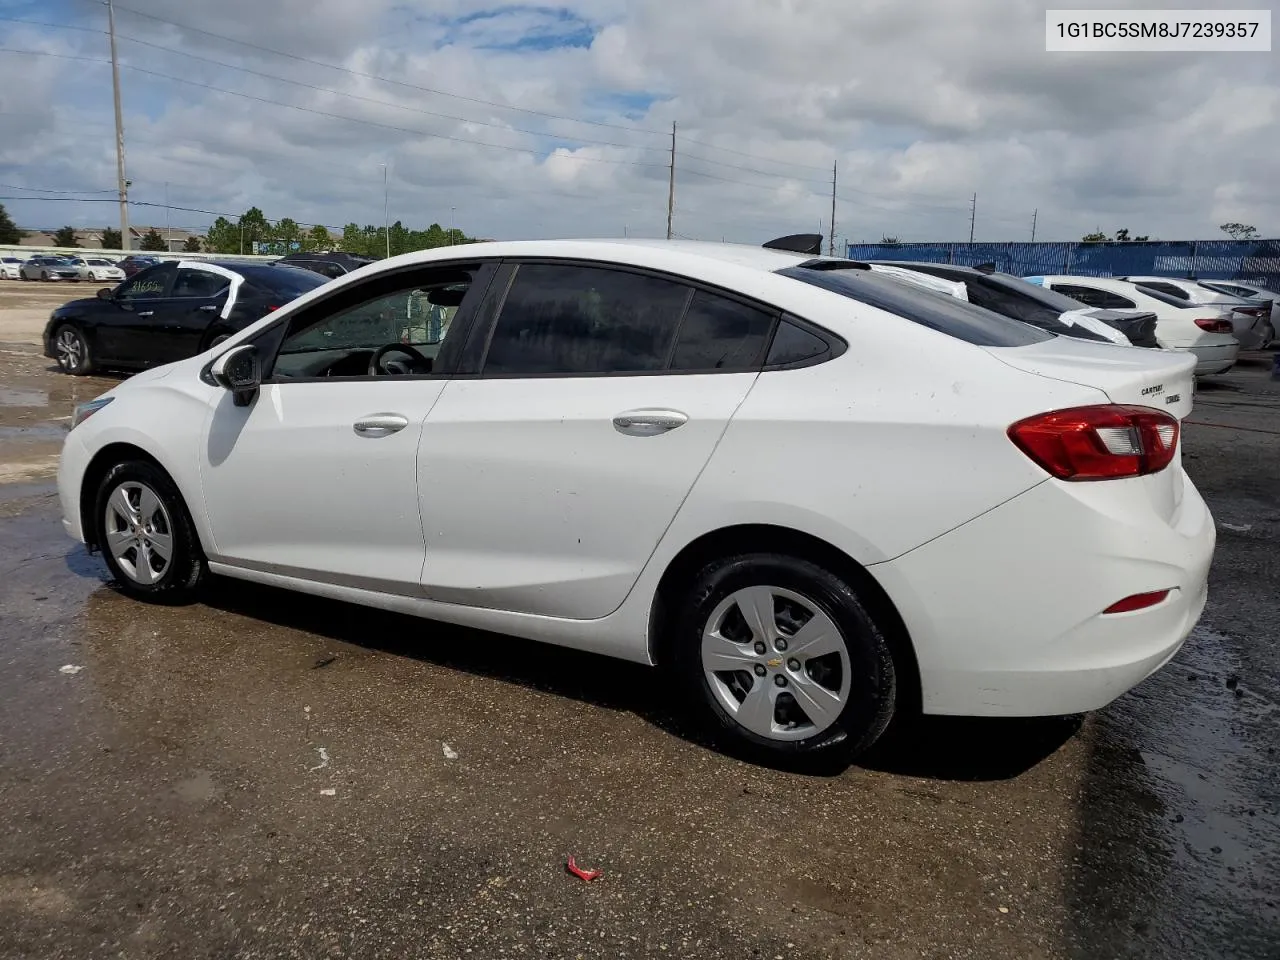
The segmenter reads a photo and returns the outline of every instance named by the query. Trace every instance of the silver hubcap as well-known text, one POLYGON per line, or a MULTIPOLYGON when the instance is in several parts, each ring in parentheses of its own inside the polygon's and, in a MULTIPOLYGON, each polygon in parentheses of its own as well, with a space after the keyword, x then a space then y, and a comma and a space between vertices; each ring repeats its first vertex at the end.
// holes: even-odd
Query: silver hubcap
POLYGON ((172 528, 167 510, 157 494, 145 484, 131 481, 119 484, 109 497, 105 514, 105 538, 107 546, 120 569, 131 579, 140 584, 148 585, 157 582, 167 570, 171 560, 173 545, 172 528))
POLYGON ((761 585, 738 590, 715 607, 702 633, 701 656, 706 679, 713 694, 736 721, 752 733, 775 740, 799 740, 818 734, 833 724, 848 703, 851 683, 849 656, 841 631, 815 602, 795 592, 778 587, 761 585))
POLYGON ((59 334, 55 345, 58 361, 64 368, 71 369, 79 366, 83 353, 83 344, 80 338, 74 331, 64 330, 59 334))

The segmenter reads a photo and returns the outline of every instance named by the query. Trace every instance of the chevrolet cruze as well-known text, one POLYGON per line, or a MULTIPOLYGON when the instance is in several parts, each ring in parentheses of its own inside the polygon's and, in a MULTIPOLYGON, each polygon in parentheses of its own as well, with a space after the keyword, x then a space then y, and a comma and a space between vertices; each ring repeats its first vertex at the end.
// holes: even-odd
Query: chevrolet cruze
POLYGON ((1203 609, 1215 533, 1210 513, 1180 464, 1180 423, 1192 407, 1192 356, 1067 338, 874 274, 864 264, 747 246, 629 241, 529 241, 444 248, 380 261, 307 293, 198 356, 144 372, 77 410, 62 456, 58 484, 67 532, 100 552, 124 592, 141 600, 186 599, 213 573, 638 661, 672 671, 690 703, 728 743, 762 755, 849 756, 875 742, 897 712, 999 716, 1066 714, 1102 708, 1175 655, 1203 609))

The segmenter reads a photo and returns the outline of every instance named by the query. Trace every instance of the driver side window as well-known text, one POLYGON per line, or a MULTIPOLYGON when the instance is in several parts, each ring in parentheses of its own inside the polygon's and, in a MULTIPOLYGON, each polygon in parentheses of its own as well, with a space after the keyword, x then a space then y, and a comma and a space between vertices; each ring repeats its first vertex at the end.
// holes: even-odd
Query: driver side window
POLYGON ((432 282, 398 289, 320 316, 301 314, 293 319, 275 358, 271 378, 277 380, 323 377, 357 377, 428 374, 451 332, 455 316, 476 275, 474 270, 438 271, 432 282))

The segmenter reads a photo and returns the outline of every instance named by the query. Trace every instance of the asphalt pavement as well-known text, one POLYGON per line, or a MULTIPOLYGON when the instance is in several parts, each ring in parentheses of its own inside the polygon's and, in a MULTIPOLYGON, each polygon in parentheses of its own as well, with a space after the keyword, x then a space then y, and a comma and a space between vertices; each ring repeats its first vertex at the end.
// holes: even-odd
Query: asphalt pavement
POLYGON ((137 605, 110 588, 101 562, 62 535, 50 471, 71 407, 112 382, 61 377, 27 344, 0 344, 0 862, 0 958, 397 958, 509 957, 888 958, 1278 958, 1280 953, 1280 390, 1262 353, 1200 389, 1185 435, 1186 464, 1220 524, 1209 602, 1203 621, 1174 663, 1084 722, 929 720, 887 752, 828 776, 805 776, 745 764, 713 750, 682 720, 660 675, 638 666, 238 583, 217 582, 204 603, 180 608, 137 605), (568 854, 604 875, 587 884, 565 871, 568 854))

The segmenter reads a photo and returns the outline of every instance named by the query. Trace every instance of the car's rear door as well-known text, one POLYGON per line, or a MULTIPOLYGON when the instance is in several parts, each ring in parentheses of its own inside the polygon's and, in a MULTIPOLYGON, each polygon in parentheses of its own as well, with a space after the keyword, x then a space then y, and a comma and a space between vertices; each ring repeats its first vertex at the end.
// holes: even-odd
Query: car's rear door
POLYGON ((156 301, 151 307, 154 332, 147 340, 145 359, 148 365, 156 365, 184 359, 199 353, 207 331, 220 316, 227 301, 233 278, 226 272, 184 265, 179 267, 167 297, 156 301))
POLYGON ((605 617, 622 603, 757 377, 777 312, 676 278, 591 262, 508 262, 490 290, 497 291, 467 344, 462 372, 450 382, 428 418, 419 450, 420 497, 427 543, 423 582, 427 596, 445 602, 577 619, 605 617))

